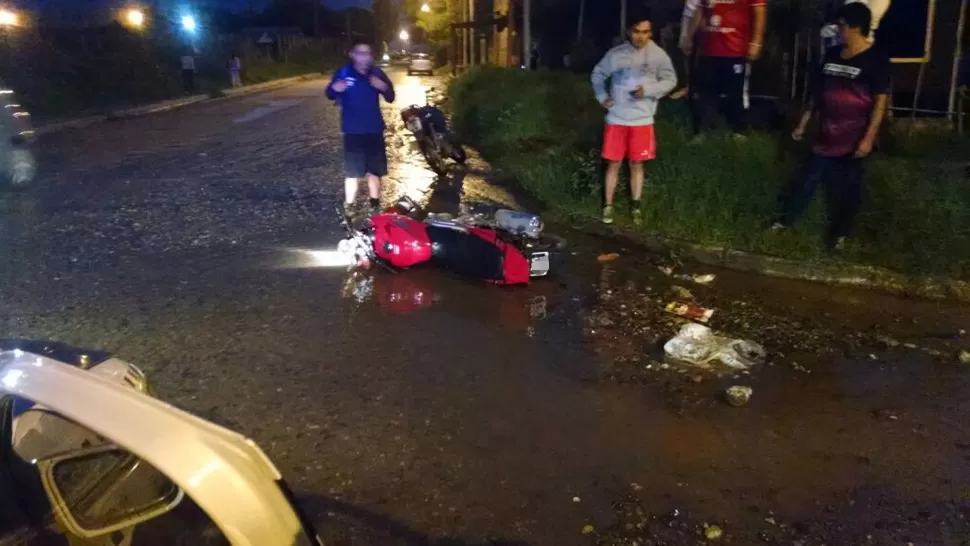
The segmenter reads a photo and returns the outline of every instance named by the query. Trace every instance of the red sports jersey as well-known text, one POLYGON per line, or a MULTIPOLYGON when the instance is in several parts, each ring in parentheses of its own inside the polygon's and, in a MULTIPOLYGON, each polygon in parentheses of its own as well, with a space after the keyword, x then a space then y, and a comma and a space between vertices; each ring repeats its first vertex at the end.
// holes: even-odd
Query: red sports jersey
POLYGON ((703 5, 705 12, 706 25, 703 30, 703 51, 705 55, 713 57, 746 57, 752 37, 753 17, 753 8, 757 6, 766 6, 766 0, 703 0, 703 5))

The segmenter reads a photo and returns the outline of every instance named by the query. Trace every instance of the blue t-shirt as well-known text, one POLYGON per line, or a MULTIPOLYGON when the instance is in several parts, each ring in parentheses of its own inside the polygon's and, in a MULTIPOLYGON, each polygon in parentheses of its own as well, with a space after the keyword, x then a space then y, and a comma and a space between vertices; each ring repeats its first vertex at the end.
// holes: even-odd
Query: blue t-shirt
POLYGON ((395 100, 395 93, 392 83, 384 72, 376 67, 371 67, 366 74, 359 73, 352 64, 348 64, 336 72, 327 88, 326 93, 328 98, 336 101, 342 107, 342 130, 344 134, 382 134, 385 127, 378 98, 382 95, 389 104, 395 100), (372 76, 380 79, 386 83, 388 87, 387 91, 380 92, 370 84, 369 80, 372 76), (339 80, 346 80, 347 88, 342 94, 333 90, 333 83, 339 80))

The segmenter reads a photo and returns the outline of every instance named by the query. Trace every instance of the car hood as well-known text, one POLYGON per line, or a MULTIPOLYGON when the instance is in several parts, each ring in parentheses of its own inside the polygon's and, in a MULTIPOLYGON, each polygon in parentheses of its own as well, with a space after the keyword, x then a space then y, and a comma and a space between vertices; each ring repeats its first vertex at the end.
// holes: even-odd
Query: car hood
MULTIPOLYGON (((45 340, 17 339, 0 339, 0 352, 18 350, 28 353, 47 357, 69 365, 83 369, 87 369, 105 362, 111 358, 111 354, 105 351, 84 349, 60 342, 45 340)), ((13 416, 17 417, 35 406, 34 402, 23 398, 15 397, 13 407, 13 416)))

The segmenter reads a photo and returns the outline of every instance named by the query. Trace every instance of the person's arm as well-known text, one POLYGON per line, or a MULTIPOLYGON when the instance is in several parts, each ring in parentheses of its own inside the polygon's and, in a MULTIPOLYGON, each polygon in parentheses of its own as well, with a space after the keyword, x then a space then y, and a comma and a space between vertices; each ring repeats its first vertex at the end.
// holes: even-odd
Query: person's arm
POLYGON ((606 84, 607 79, 609 79, 612 73, 612 57, 609 51, 597 64, 594 68, 591 75, 591 81, 596 99, 600 104, 607 108, 612 107, 612 102, 606 84))
POLYGON ((801 117, 792 132, 792 138, 796 141, 800 141, 804 138, 804 134, 809 124, 818 112, 818 108, 821 104, 823 99, 822 95, 824 74, 823 69, 825 62, 834 52, 826 52, 819 69, 813 71, 809 75, 809 92, 808 101, 804 107, 801 117))
POLYGON ((694 46, 697 34, 705 24, 706 20, 706 12, 708 8, 708 0, 701 1, 694 12, 689 25, 687 39, 684 45, 683 52, 690 54, 694 46))
POLYGON ((799 141, 803 140, 805 132, 815 113, 814 99, 810 99, 806 105, 798 122, 792 132, 792 140, 799 141))
POLYGON ((756 60, 762 55, 767 16, 765 2, 757 2, 752 5, 752 34, 751 41, 749 45, 748 59, 752 61, 756 60))
POLYGON ((675 69, 669 55, 661 49, 657 58, 658 67, 657 74, 657 81, 649 83, 643 87, 643 97, 657 99, 664 97, 676 88, 677 84, 677 77, 675 69))
POLYGON ((379 77, 384 81, 387 86, 386 90, 381 92, 382 95, 387 103, 393 103, 396 98, 396 92, 394 88, 393 84, 389 78, 386 73, 381 70, 379 73, 379 77))
POLYGON ((878 68, 872 72, 870 83, 870 91, 874 96, 874 104, 867 129, 863 138, 860 142, 854 155, 858 158, 866 157, 871 153, 879 134, 889 103, 889 95, 891 88, 891 73, 892 69, 889 59, 885 58, 878 64, 878 68))
POLYGON ((342 80, 341 75, 343 71, 339 71, 334 74, 331 80, 326 89, 326 95, 328 99, 332 101, 337 99, 342 93, 342 91, 338 91, 334 89, 334 84, 342 80))
POLYGON ((877 138, 886 113, 889 98, 888 94, 880 94, 875 97, 875 103, 868 127, 864 137, 860 142, 854 155, 858 158, 862 158, 866 157, 871 153, 877 138))

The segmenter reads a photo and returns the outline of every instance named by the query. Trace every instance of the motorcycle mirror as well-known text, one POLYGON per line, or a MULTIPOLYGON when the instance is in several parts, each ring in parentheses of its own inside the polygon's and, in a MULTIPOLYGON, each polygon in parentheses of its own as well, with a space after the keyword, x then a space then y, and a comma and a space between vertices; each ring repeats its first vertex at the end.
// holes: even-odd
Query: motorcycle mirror
POLYGON ((404 215, 409 214, 417 208, 417 204, 408 196, 403 196, 397 201, 396 206, 404 215))

